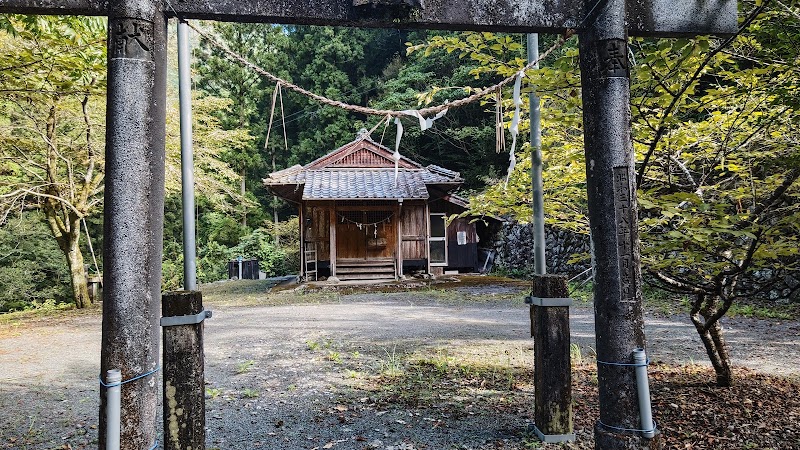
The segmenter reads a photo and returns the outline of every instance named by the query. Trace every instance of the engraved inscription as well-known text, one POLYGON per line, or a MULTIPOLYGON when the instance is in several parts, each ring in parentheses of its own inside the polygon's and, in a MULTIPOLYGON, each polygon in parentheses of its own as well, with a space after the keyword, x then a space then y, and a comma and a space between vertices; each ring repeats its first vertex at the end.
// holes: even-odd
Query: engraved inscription
POLYGON ((600 76, 609 77, 629 77, 628 69, 627 46, 626 41, 622 39, 611 39, 598 42, 598 51, 600 76))
POLYGON ((112 47, 111 45, 112 58, 126 58, 152 60, 153 56, 152 52, 153 46, 153 26, 150 22, 138 19, 124 18, 116 18, 113 23, 111 29, 112 47))
POLYGON ((634 221, 631 200, 631 191, 628 166, 613 167, 613 179, 614 201, 617 235, 618 259, 620 275, 621 301, 636 301, 636 289, 635 284, 636 270, 633 252, 633 227, 634 221))

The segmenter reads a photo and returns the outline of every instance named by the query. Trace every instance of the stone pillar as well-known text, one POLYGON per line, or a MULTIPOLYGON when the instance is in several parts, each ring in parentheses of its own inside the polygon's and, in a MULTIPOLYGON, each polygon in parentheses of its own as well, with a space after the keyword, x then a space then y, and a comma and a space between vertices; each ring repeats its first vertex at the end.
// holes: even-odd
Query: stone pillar
MULTIPOLYGON (((108 43, 108 83, 104 227, 104 290, 101 374, 110 369, 121 369, 123 381, 154 370, 159 366, 159 333, 164 185, 166 73, 166 25, 161 2, 153 0, 112 0, 109 4, 108 43)), ((158 372, 122 386, 122 411, 121 436, 122 450, 150 449, 156 442, 156 416, 158 409, 158 372)), ((105 449, 104 390, 101 390, 99 449, 105 449)))
POLYGON ((618 429, 641 429, 634 367, 603 363, 632 363, 632 350, 645 347, 641 287, 638 229, 633 148, 631 139, 630 87, 625 6, 625 0, 610 0, 595 11, 589 11, 593 3, 587 1, 587 12, 591 13, 580 35, 580 51, 589 215, 594 257, 594 295, 600 412, 600 418, 595 428, 596 449, 631 449, 649 445, 638 432, 618 429))

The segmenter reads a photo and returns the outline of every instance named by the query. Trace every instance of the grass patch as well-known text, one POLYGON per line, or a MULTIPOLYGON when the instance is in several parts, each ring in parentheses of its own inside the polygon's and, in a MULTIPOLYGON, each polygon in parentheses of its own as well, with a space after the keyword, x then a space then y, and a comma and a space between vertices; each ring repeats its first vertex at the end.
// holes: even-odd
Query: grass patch
POLYGON ((342 355, 339 351, 328 351, 327 358, 329 360, 335 363, 341 363, 342 361, 342 355))
POLYGON ((213 296, 219 296, 234 295, 238 296, 254 294, 262 294, 267 292, 278 283, 273 280, 225 280, 225 281, 203 284, 200 288, 204 295, 213 296))
MULTIPOLYGON (((800 434, 800 398, 795 394, 800 387, 797 379, 761 374, 742 368, 734 368, 735 386, 728 388, 714 387, 714 372, 710 367, 695 365, 677 366, 654 364, 649 369, 654 413, 667 448, 687 448, 689 442, 694 449, 795 448, 800 434)), ((410 354, 402 360, 402 372, 390 376, 384 373, 374 375, 360 388, 349 394, 356 405, 368 398, 371 406, 381 410, 413 410, 430 417, 447 417, 448 422, 471 416, 491 417, 497 421, 501 415, 509 418, 532 417, 534 401, 533 382, 533 368, 461 360, 441 351, 423 356, 410 354)), ((599 413, 596 365, 592 358, 584 358, 583 362, 574 365, 572 374, 575 429, 579 439, 567 448, 594 449, 593 429, 599 413)), ((521 435, 519 443, 508 447, 514 449, 539 448, 539 442, 521 435)))
POLYGON ((246 388, 241 391, 241 396, 244 398, 250 399, 259 397, 259 393, 256 389, 246 388))
POLYGON ((54 321, 76 317, 100 315, 102 311, 101 304, 97 303, 87 308, 76 309, 72 303, 54 304, 48 303, 40 307, 19 311, 4 313, 0 313, 0 335, 5 331, 9 331, 18 326, 25 324, 33 323, 52 324, 54 321))
POLYGON ((520 391, 520 386, 529 384, 523 381, 526 369, 508 364, 495 364, 458 359, 441 350, 431 354, 416 354, 402 355, 385 349, 386 357, 380 362, 377 373, 368 378, 364 388, 368 391, 378 404, 397 406, 410 409, 419 408, 435 408, 439 411, 458 416, 466 413, 467 409, 479 399, 493 404, 506 403, 508 396, 520 391))
POLYGON ((404 363, 402 357, 396 351, 396 347, 393 347, 390 353, 388 349, 384 349, 386 357, 379 362, 379 373, 384 376, 391 377, 397 377, 403 374, 404 363))
POLYGON ((307 349, 310 351, 315 351, 320 348, 320 343, 314 340, 307 340, 306 343, 307 349))
POLYGON ((728 317, 748 317, 762 319, 791 320, 800 318, 800 308, 796 305, 757 305, 746 303, 734 303, 729 310, 727 314, 728 317))
MULTIPOLYGON (((307 285, 306 292, 310 293, 321 292, 335 292, 341 295, 346 295, 376 293, 397 293, 418 292, 422 293, 435 292, 447 292, 455 289, 469 287, 500 286, 516 288, 521 292, 530 287, 530 281, 509 278, 498 276, 474 275, 444 275, 434 279, 408 279, 404 281, 377 284, 373 285, 367 284, 353 284, 329 285, 322 283, 311 283, 307 285)), ((446 296, 451 294, 440 294, 446 296)))
MULTIPOLYGON (((744 317, 760 319, 789 320, 800 319, 800 304, 786 304, 765 300, 740 299, 735 301, 727 313, 725 317, 744 317)), ((692 299, 687 295, 675 294, 644 284, 642 290, 644 305, 652 311, 663 314, 672 315, 685 315, 690 311, 692 299)), ((585 284, 570 283, 570 297, 580 303, 591 304, 593 295, 593 286, 590 282, 585 284)))
POLYGON ((205 394, 206 398, 210 399, 214 399, 218 397, 221 393, 222 395, 222 390, 218 388, 211 388, 207 387, 205 390, 205 394))
POLYGON ((243 374, 248 372, 252 369, 255 364, 255 360, 247 360, 237 364, 236 369, 236 374, 238 375, 243 374))
POLYGON ((278 306, 298 304, 313 304, 339 302, 339 296, 336 292, 312 291, 305 285, 288 284, 277 287, 275 280, 234 280, 205 284, 200 287, 205 302, 221 306, 278 306))
POLYGON ((569 297, 576 301, 577 303, 586 304, 591 304, 593 301, 593 284, 590 280, 590 282, 572 282, 568 283, 569 297))

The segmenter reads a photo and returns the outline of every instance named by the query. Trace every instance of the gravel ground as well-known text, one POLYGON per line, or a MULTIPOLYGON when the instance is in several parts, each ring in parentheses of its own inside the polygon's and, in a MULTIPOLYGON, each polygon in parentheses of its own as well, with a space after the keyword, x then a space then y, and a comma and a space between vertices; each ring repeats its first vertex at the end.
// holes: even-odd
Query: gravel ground
MULTIPOLYGON (((384 450, 518 448, 530 409, 518 408, 502 413, 484 411, 473 401, 491 397, 491 392, 478 393, 476 398, 441 398, 442 405, 461 402, 458 415, 449 407, 417 409, 384 401, 377 379, 411 359, 466 361, 523 368, 533 359, 527 307, 507 300, 519 287, 460 287, 450 292, 367 293, 337 296, 339 301, 279 306, 211 304, 215 316, 206 324, 207 426, 208 448, 231 449, 268 448, 281 449, 380 449, 384 450), (481 301, 464 302, 472 296, 481 301)), ((93 448, 96 444, 101 316, 98 312, 0 326, 0 448, 28 449, 93 448)), ((737 365, 772 374, 800 375, 796 359, 800 351, 800 324, 793 321, 767 321, 751 319, 725 319, 725 332, 737 365)), ((647 315, 646 328, 651 360, 671 364, 707 364, 702 346, 686 316, 647 315)), ((594 344, 592 307, 578 304, 571 311, 572 341, 580 346, 583 358, 590 358, 594 344)), ((522 387, 518 395, 533 397, 531 388, 522 387)))

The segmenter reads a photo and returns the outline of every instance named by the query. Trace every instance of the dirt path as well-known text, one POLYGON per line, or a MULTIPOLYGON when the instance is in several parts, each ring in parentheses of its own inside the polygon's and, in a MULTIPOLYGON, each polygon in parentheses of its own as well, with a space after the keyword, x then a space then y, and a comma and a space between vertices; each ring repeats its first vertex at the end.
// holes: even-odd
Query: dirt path
MULTIPOLYGON (((489 443, 514 441, 529 411, 510 411, 508 415, 469 414, 468 408, 455 420, 446 408, 438 415, 388 406, 370 390, 376 375, 390 371, 411 358, 439 361, 470 361, 491 366, 526 367, 532 359, 527 307, 503 302, 458 303, 438 300, 423 292, 396 294, 359 294, 340 297, 337 303, 278 306, 210 306, 215 315, 206 325, 208 448, 233 449, 258 448, 315 449, 377 448, 391 450, 422 448, 501 448, 489 443)), ((96 438, 100 328, 100 316, 84 316, 0 329, 0 447, 19 449, 91 448, 96 438)), ((771 373, 800 375, 796 359, 800 351, 800 327, 797 323, 739 319, 726 321, 726 337, 731 343, 735 364, 771 373)), ((648 317, 646 329, 651 360, 677 364, 705 363, 703 349, 686 317, 648 317)), ((578 305, 571 312, 572 341, 581 346, 581 356, 590 359, 594 345, 593 313, 590 307, 578 305)))

